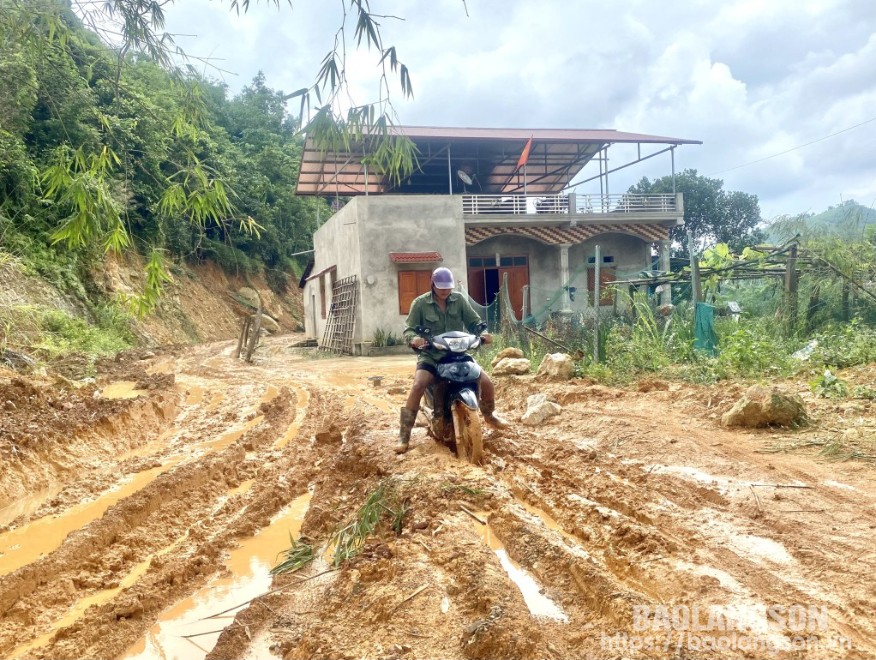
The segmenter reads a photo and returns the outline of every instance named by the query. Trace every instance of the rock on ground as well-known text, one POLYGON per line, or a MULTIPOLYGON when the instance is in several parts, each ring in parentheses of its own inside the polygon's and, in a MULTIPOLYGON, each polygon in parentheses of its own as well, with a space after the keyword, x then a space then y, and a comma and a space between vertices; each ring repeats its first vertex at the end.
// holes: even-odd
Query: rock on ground
POLYGON ((528 397, 527 402, 527 409, 521 420, 525 425, 534 426, 540 425, 550 418, 558 414, 562 409, 560 405, 554 402, 548 400, 546 394, 536 394, 528 397))
POLYGON ((805 406, 802 399, 799 395, 785 391, 777 387, 768 388, 756 385, 749 388, 730 410, 723 414, 721 422, 724 427, 740 426, 754 428, 764 427, 772 425, 781 426, 796 426, 806 421, 807 417, 805 406))
POLYGON ((240 287, 237 292, 241 299, 246 301, 255 308, 259 308, 260 301, 258 293, 251 287, 240 287))
POLYGON ((502 359, 509 358, 524 358, 524 354, 521 349, 514 347, 509 347, 501 350, 493 359, 490 366, 495 367, 502 359))
POLYGON ((280 327, 276 320, 264 313, 261 320, 261 327, 271 333, 276 333, 280 331, 280 327))
POLYGON ((574 374, 575 369, 573 360, 570 355, 563 353, 545 354, 537 371, 537 375, 556 380, 569 380, 574 374))
POLYGON ((522 375, 530 373, 531 364, 529 360, 524 358, 513 358, 507 357, 502 359, 493 367, 492 376, 522 375))

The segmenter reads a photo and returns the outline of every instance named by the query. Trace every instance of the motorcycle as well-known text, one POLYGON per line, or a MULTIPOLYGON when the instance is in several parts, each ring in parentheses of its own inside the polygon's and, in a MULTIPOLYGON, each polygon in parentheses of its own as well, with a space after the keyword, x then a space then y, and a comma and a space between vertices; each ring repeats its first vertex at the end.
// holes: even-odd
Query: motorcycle
POLYGON ((479 393, 478 382, 482 369, 469 353, 481 345, 480 333, 486 329, 486 323, 478 324, 476 336, 459 330, 432 336, 431 329, 421 326, 416 327, 417 334, 428 342, 428 346, 444 352, 437 364, 437 375, 434 383, 428 387, 425 393, 426 404, 424 410, 428 423, 429 434, 439 442, 446 445, 459 456, 474 464, 480 464, 484 458, 483 436, 479 413, 479 393))

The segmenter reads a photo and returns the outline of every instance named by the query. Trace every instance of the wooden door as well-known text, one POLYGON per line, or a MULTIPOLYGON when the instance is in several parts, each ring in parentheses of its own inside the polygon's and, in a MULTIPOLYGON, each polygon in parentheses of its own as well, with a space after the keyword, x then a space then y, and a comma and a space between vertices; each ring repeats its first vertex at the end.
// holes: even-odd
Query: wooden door
MULTIPOLYGON (((600 268, 600 305, 614 305, 614 287, 605 286, 608 283, 613 282, 617 279, 614 268, 600 268)), ((590 294, 588 304, 592 304, 595 278, 595 269, 590 269, 588 275, 588 290, 590 294)))
POLYGON ((515 316, 518 320, 522 320, 524 295, 523 294, 523 288, 529 284, 528 271, 528 267, 524 266, 517 266, 503 268, 499 269, 500 283, 503 279, 506 272, 508 275, 508 285, 510 301, 515 316))
POLYGON ((468 276, 469 296, 481 305, 486 305, 485 280, 485 272, 483 268, 470 268, 468 271, 468 276))

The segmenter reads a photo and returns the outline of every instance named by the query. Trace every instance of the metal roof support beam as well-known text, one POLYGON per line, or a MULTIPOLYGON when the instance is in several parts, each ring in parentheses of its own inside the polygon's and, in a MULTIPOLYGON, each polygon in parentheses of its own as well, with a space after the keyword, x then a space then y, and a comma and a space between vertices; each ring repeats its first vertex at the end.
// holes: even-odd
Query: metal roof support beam
MULTIPOLYGON (((654 153, 613 169, 609 171, 613 173, 654 157, 663 153, 674 150, 676 146, 671 146, 654 153)), ((599 174, 591 177, 567 187, 566 189, 573 189, 578 186, 603 176, 602 172, 599 174)), ((600 163, 603 161, 600 157, 600 163)), ((609 172, 604 173, 608 174, 609 172)))
POLYGON ((447 156, 448 178, 448 194, 452 196, 452 177, 451 154, 450 143, 448 143, 447 148, 447 156))
MULTIPOLYGON (((588 161, 586 152, 581 158, 571 163, 545 173, 533 179, 529 179, 529 184, 535 184, 547 178, 554 176, 561 175, 567 172, 572 168, 583 160, 585 164, 588 161)), ((516 187, 506 192, 511 193, 520 190, 521 186, 517 185, 516 187)))
POLYGON ((354 155, 352 153, 347 159, 341 166, 340 168, 337 167, 337 163, 335 163, 335 171, 333 176, 327 181, 317 188, 317 194, 318 194, 327 188, 331 183, 337 179, 341 172, 353 159, 354 155))

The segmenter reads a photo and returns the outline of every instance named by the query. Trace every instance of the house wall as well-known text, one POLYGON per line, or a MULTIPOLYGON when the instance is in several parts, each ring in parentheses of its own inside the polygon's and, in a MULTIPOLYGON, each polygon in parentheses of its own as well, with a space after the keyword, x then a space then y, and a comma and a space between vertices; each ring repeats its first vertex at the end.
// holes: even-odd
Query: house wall
POLYGON ((370 341, 378 329, 395 332, 398 336, 404 330, 406 315, 399 312, 398 271, 403 270, 432 270, 440 265, 449 268, 462 286, 467 289, 467 278, 464 231, 461 198, 442 195, 382 195, 355 198, 362 210, 360 226, 362 289, 362 308, 365 312, 357 329, 357 342, 370 341), (420 252, 437 251, 444 257, 442 263, 395 264, 390 261, 389 252, 420 252))
POLYGON ((595 237, 581 244, 573 245, 569 250, 570 286, 577 287, 576 299, 571 305, 573 309, 580 310, 592 305, 592 299, 588 299, 588 280, 594 276, 594 265, 587 265, 588 258, 595 256, 595 246, 600 245, 601 257, 614 256, 614 264, 602 264, 600 268, 613 268, 618 279, 626 279, 642 270, 651 269, 651 243, 638 237, 619 233, 606 233, 595 237))
MULTIPOLYGON (((378 329, 401 335, 406 315, 399 312, 398 271, 403 270, 431 270, 440 264, 393 264, 388 253, 438 251, 443 257, 442 265, 451 269, 460 285, 467 290, 467 257, 528 255, 529 262, 530 300, 529 312, 538 315, 547 309, 558 311, 563 308, 559 245, 545 245, 535 239, 510 235, 491 238, 466 249, 461 197, 441 195, 377 195, 356 197, 324 224, 314 235, 314 274, 335 265, 337 280, 357 274, 360 281, 360 301, 353 344, 370 341, 378 329)), ((603 255, 615 257, 613 267, 620 278, 650 267, 650 243, 637 237, 616 233, 606 233, 569 248, 570 285, 578 289, 570 308, 580 311, 589 306, 588 277, 592 277, 593 267, 586 264, 598 243, 603 255)), ((321 318, 319 277, 306 283, 304 291, 305 327, 308 337, 320 339, 324 332, 326 320, 321 318)), ((330 305, 329 276, 326 272, 326 305, 330 305)))
POLYGON ((557 293, 560 287, 560 247, 553 245, 548 245, 527 237, 509 235, 488 239, 468 248, 468 257, 501 256, 529 256, 529 277, 530 289, 529 312, 540 310, 552 302, 547 298, 554 298, 556 303, 559 304, 557 293))
MULTIPOLYGON (((560 256, 560 247, 556 245, 547 245, 534 239, 518 236, 502 236, 485 240, 468 248, 468 257, 528 255, 529 259, 529 275, 530 289, 529 312, 538 316, 547 309, 558 311, 563 308, 560 256)), ((570 303, 571 310, 581 311, 593 304, 588 295, 588 279, 593 277, 594 267, 587 264, 587 258, 594 256, 595 246, 600 245, 602 257, 612 256, 616 259, 612 265, 603 264, 602 268, 613 267, 620 278, 630 273, 651 268, 650 243, 637 237, 618 233, 608 233, 569 247, 569 265, 570 285, 577 288, 575 300, 570 303)))
MULTIPOLYGON (((318 229, 314 236, 314 274, 333 265, 337 266, 337 280, 357 274, 360 282, 360 297, 353 343, 358 344, 371 340, 378 329, 401 335, 405 326, 406 314, 399 313, 398 271, 403 270, 432 270, 440 265, 450 268, 461 285, 467 289, 464 229, 461 198, 435 195, 377 195, 356 197, 318 229), (422 252, 437 251, 444 257, 442 263, 395 264, 390 261, 389 252, 422 252)), ((321 339, 327 321, 320 316, 319 278, 307 282, 304 289, 305 326, 307 337, 321 339)))
MULTIPOLYGON (((336 266, 335 281, 354 275, 361 276, 360 239, 358 230, 360 213, 359 205, 353 200, 332 216, 314 233, 314 265, 311 272, 315 274, 333 266, 336 266)), ((322 318, 320 295, 320 279, 324 279, 326 290, 326 316, 331 303, 331 277, 328 272, 306 283, 303 291, 305 315, 305 332, 307 337, 321 339, 323 335, 327 319, 322 318)), ((362 308, 360 304, 356 327, 361 326, 361 314, 362 308)))

